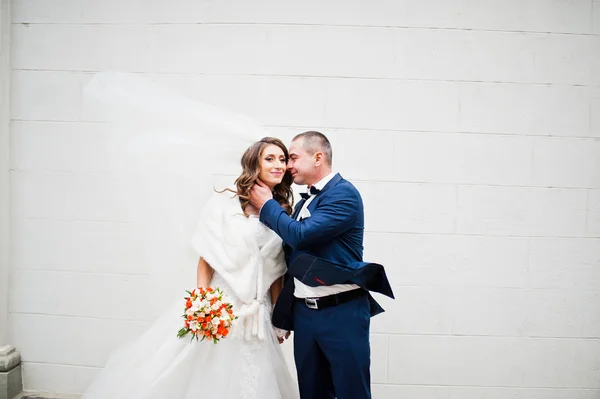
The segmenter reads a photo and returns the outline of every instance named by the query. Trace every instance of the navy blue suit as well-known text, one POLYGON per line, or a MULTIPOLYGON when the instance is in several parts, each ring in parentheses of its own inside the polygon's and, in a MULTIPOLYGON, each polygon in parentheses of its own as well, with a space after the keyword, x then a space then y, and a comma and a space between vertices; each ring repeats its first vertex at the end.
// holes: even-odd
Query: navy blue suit
MULTIPOLYGON (((361 399, 370 398, 370 355, 369 338, 370 316, 383 311, 366 290, 374 290, 393 297, 391 289, 381 265, 362 262, 364 227, 364 215, 362 199, 357 189, 337 173, 316 196, 308 206, 311 216, 300 221, 288 215, 275 200, 269 200, 263 206, 260 213, 260 221, 273 230, 282 238, 289 268, 284 288, 277 302, 273 315, 273 325, 294 331, 294 349, 301 399, 361 399), (309 308, 293 297, 294 281, 292 277, 296 277, 305 284, 311 286, 355 283, 365 290, 365 295, 338 305, 317 310, 309 308)), ((295 209, 294 217, 304 205, 304 200, 298 203, 295 209)))

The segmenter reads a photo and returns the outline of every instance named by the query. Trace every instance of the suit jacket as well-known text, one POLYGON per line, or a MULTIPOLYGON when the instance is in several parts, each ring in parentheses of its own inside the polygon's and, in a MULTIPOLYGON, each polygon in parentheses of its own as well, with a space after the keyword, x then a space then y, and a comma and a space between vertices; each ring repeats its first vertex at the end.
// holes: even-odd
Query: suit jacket
MULTIPOLYGON (((381 292, 386 295, 394 297, 382 266, 376 264, 363 262, 364 213, 362 199, 357 189, 348 181, 336 174, 313 200, 308 207, 311 216, 300 221, 288 215, 275 200, 269 200, 263 206, 260 213, 260 221, 277 233, 283 239, 288 269, 284 288, 277 302, 273 315, 273 325, 289 330, 293 329, 292 316, 294 300, 294 277, 311 286, 355 283, 365 289, 381 292)), ((372 316, 384 311, 369 294, 372 316)), ((295 217, 304 204, 304 199, 295 206, 295 217)))

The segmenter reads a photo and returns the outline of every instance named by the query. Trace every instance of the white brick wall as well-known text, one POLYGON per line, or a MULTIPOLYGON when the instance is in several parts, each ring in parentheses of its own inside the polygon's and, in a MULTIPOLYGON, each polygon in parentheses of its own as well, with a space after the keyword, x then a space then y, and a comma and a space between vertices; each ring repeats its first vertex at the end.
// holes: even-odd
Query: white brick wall
POLYGON ((285 140, 309 127, 325 131, 333 141, 335 168, 359 187, 366 205, 366 258, 385 264, 397 295, 396 301, 381 299, 389 312, 372 320, 373 390, 375 399, 594 399, 600 397, 600 57, 600 0, 419 0, 333 1, 149 0, 144 2, 116 0, 14 0, 12 5, 11 156, 11 261, 9 303, 11 341, 23 351, 26 388, 81 393, 113 350, 155 317, 152 311, 133 314, 124 304, 137 303, 131 291, 148 292, 154 285, 152 271, 139 261, 143 247, 132 239, 136 232, 120 202, 115 183, 106 172, 105 141, 96 123, 97 110, 81 101, 81 89, 95 71, 114 69, 143 73, 188 95, 252 115, 285 140), (41 303, 30 299, 32 290, 49 298, 41 303), (30 326, 44 325, 45 341, 30 326), (87 291, 103 299, 86 298, 87 291))

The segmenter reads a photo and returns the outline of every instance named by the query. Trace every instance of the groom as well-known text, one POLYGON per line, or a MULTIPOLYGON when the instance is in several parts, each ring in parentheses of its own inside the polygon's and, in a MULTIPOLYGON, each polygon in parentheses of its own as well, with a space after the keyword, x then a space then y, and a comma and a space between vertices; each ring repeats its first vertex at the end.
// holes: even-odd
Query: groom
POLYGON ((309 131, 296 136, 290 145, 288 167, 296 184, 309 186, 308 192, 296 206, 292 217, 273 199, 271 191, 259 181, 251 190, 250 201, 260 212, 260 221, 277 233, 283 240, 288 268, 285 287, 278 300, 273 315, 273 324, 278 327, 294 331, 294 351, 301 399, 370 399, 370 353, 369 336, 370 316, 383 311, 370 295, 367 290, 377 291, 389 296, 393 296, 382 266, 362 262, 363 248, 364 214, 361 196, 352 184, 332 171, 332 150, 330 142, 321 132, 309 131))

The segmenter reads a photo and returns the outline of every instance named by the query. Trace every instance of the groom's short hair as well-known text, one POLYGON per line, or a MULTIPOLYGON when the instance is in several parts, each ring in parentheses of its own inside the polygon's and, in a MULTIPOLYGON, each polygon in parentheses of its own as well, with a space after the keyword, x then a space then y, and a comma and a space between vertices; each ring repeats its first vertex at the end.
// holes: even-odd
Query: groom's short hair
POLYGON ((325 163, 330 166, 332 165, 332 150, 331 143, 324 134, 317 131, 309 131, 298 134, 294 137, 292 141, 295 141, 299 139, 303 139, 303 148, 311 155, 319 151, 323 153, 325 157, 325 163))

